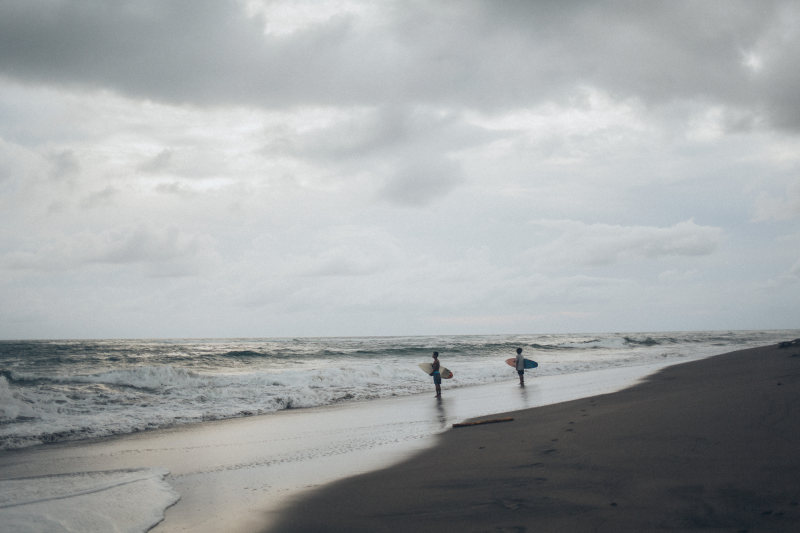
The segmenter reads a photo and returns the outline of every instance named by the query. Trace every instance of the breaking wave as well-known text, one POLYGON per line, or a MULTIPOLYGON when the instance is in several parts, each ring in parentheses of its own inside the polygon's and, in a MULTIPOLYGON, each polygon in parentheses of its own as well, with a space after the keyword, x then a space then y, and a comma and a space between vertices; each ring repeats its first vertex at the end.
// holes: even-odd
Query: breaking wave
POLYGON ((664 362, 681 362, 733 349, 767 344, 798 337, 799 331, 783 332, 698 332, 621 334, 394 337, 315 339, 255 339, 60 341, 0 342, 0 449, 126 433, 194 422, 269 413, 277 411, 420 393, 431 388, 430 377, 420 371, 416 363, 428 361, 433 350, 439 350, 443 364, 456 374, 447 386, 462 387, 513 379, 517 376, 503 361, 522 346, 526 356, 539 362, 538 374, 549 375, 664 362))

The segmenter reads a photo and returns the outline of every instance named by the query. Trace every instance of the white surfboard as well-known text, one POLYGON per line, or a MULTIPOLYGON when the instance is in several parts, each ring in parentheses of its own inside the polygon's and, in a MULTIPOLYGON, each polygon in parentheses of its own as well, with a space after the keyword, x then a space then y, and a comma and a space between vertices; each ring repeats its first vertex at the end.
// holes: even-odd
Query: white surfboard
MULTIPOLYGON (((440 374, 443 379, 449 379, 453 377, 453 373, 448 369, 444 367, 440 366, 439 370, 440 374)), ((419 367, 426 373, 431 376, 433 372, 432 363, 419 363, 419 367)))

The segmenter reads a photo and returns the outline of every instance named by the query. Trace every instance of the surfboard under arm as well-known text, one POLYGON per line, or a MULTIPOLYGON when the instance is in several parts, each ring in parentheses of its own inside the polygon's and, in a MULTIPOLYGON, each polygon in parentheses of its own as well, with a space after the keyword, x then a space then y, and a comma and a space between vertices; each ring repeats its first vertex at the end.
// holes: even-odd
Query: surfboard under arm
MULTIPOLYGON (((432 363, 419 363, 418 365, 423 371, 429 375, 432 375, 433 372, 432 363)), ((440 366, 440 374, 443 379, 451 379, 453 376, 453 372, 446 368, 440 366)))

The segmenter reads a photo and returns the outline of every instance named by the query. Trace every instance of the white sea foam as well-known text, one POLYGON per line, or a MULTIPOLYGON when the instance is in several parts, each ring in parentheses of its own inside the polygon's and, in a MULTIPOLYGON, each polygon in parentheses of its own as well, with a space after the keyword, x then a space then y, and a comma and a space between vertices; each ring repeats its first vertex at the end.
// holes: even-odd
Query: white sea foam
MULTIPOLYGON (((609 369, 605 375, 621 376, 639 366, 677 363, 750 346, 762 345, 799 337, 800 331, 764 332, 456 337, 210 341, 129 341, 0 343, 0 449, 131 432, 184 423, 361 400, 408 395, 432 389, 431 379, 419 370, 416 363, 430 360, 430 351, 439 350, 443 364, 456 373, 445 385, 449 389, 516 379, 515 370, 504 363, 518 345, 541 364, 534 372, 539 376, 572 375, 545 381, 572 381, 581 383, 579 394, 599 393, 598 373, 581 374, 590 370, 609 369)), ((0 480, 0 531, 145 531, 161 520, 165 509, 179 498, 165 480, 166 471, 158 469, 106 471, 0 480)), ((384 432, 369 428, 369 443, 326 442, 312 449, 290 449, 291 461, 327 455, 419 435, 408 429, 401 438, 387 425, 384 432)), ((486 408, 508 408, 472 398, 486 408)), ((462 390, 466 399, 479 389, 462 390)))
POLYGON ((35 412, 32 405, 20 399, 18 393, 12 391, 6 378, 0 375, 0 422, 28 418, 35 416, 35 412))
POLYGON ((537 375, 551 375, 664 362, 680 362, 724 351, 726 346, 742 347, 784 340, 799 332, 686 332, 682 333, 638 334, 369 338, 273 340, 127 341, 0 343, 0 450, 49 442, 80 439, 140 431, 184 423, 268 413, 284 409, 314 407, 341 402, 409 395, 428 390, 432 380, 418 369, 417 363, 429 360, 432 349, 440 350, 442 363, 456 374, 446 385, 450 388, 484 384, 516 378, 513 370, 503 363, 521 345, 526 356, 538 360, 537 375))
POLYGON ((113 471, 87 472, 5 480, 0 480, 0 521, 3 531, 29 533, 80 531, 86 533, 128 532, 132 533, 146 531, 162 520, 166 508, 178 501, 179 495, 163 480, 167 473, 163 468, 113 471))

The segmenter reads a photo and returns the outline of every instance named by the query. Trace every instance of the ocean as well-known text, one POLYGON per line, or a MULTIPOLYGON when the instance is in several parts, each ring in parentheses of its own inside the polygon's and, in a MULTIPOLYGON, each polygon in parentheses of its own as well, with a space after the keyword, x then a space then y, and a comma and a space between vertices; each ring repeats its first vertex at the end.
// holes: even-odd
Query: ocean
POLYGON ((314 338, 0 341, 0 450, 126 434, 205 421, 252 416, 286 410, 413 395, 432 390, 431 379, 420 370, 416 363, 430 361, 431 352, 439 351, 442 364, 454 372, 454 378, 445 382, 447 389, 516 380, 515 371, 503 363, 521 346, 526 357, 540 362, 534 375, 547 376, 642 365, 679 363, 737 349, 769 344, 800 337, 800 330, 784 331, 718 331, 639 333, 314 338))

